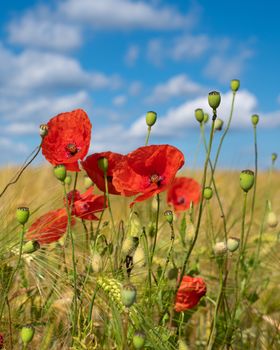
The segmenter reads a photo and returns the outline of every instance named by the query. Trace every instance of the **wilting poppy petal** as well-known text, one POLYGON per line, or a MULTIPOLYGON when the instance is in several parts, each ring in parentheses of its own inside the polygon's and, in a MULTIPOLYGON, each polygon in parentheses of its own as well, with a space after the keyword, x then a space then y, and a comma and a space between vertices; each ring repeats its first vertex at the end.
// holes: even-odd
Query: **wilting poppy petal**
POLYGON ((81 109, 78 109, 71 112, 67 112, 59 114, 51 119, 47 124, 48 126, 48 134, 43 138, 42 147, 42 152, 46 159, 53 165, 64 164, 69 171, 80 171, 78 164, 78 160, 82 160, 86 155, 90 146, 91 130, 91 124, 86 112, 81 109))
MULTIPOLYGON (((63 207, 62 209, 54 210, 47 213, 42 216, 33 223, 30 227, 25 236, 26 240, 33 240, 38 241, 40 245, 42 244, 46 244, 58 241, 65 233, 67 228, 68 218, 66 210, 63 207)), ((73 217, 71 220, 71 224, 74 225, 75 221, 73 217)))
POLYGON ((183 211, 189 209, 191 203, 196 204, 199 202, 201 193, 200 186, 197 181, 191 178, 183 177, 178 177, 177 179, 176 177, 168 190, 167 197, 167 202, 173 206, 175 211, 183 211))
POLYGON ((175 311, 180 312, 190 309, 194 308, 199 302, 202 297, 206 294, 207 290, 206 284, 202 278, 198 277, 184 276, 181 283, 176 295, 175 305, 174 306, 175 311))

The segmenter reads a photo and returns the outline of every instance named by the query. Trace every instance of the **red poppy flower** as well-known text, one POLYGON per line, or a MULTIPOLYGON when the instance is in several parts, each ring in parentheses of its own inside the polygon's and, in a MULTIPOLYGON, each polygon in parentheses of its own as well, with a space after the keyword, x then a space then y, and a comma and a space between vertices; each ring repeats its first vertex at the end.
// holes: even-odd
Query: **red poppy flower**
MULTIPOLYGON (((64 234, 66 232, 68 220, 66 209, 62 207, 62 209, 53 210, 45 214, 35 221, 30 227, 25 236, 27 240, 33 240, 37 241, 40 245, 43 244, 47 244, 58 241, 64 234)), ((72 218, 71 224, 74 225, 74 218, 72 218)))
POLYGON ((107 181, 108 179, 108 192, 111 194, 120 194, 115 188, 112 182, 114 177, 114 173, 116 166, 123 160, 124 156, 120 154, 108 151, 108 152, 95 153, 87 157, 82 163, 83 168, 84 168, 88 175, 91 179, 101 191, 105 192, 105 188, 104 175, 103 171, 98 167, 98 160, 101 158, 107 158, 108 160, 107 181))
POLYGON ((46 159, 53 165, 64 164, 67 170, 74 171, 80 171, 78 164, 78 160, 82 160, 86 155, 90 146, 91 130, 91 123, 86 113, 82 109, 78 109, 71 112, 62 113, 54 117, 47 123, 48 129, 48 134, 43 138, 42 147, 42 152, 46 159))
POLYGON ((181 283, 176 295, 175 305, 174 307, 175 311, 179 312, 194 308, 199 302, 202 297, 206 294, 207 288, 205 283, 203 279, 199 277, 184 276, 181 283))
POLYGON ((4 336, 1 332, 0 334, 0 349, 3 349, 4 347, 4 336))
POLYGON ((114 186, 122 195, 129 196, 136 194, 143 193, 137 197, 133 203, 142 201, 167 189, 171 183, 172 183, 177 172, 184 165, 184 156, 177 148, 169 145, 152 145, 148 146, 140 147, 126 156, 118 166, 115 171, 113 182, 114 186))
MULTIPOLYGON (((90 187, 85 193, 81 194, 76 190, 74 194, 74 201, 73 205, 72 214, 82 219, 89 220, 99 220, 99 218, 98 217, 94 215, 94 213, 101 212, 104 208, 104 196, 102 195, 94 195, 92 192, 94 187, 90 187)), ((73 193, 73 191, 72 191, 67 194, 69 206, 71 204, 73 193)))
POLYGON ((183 211, 189 209, 191 202, 196 205, 200 199, 200 186, 197 181, 191 178, 183 177, 179 177, 175 178, 172 184, 168 190, 167 196, 167 200, 168 204, 172 204, 175 211, 183 211))

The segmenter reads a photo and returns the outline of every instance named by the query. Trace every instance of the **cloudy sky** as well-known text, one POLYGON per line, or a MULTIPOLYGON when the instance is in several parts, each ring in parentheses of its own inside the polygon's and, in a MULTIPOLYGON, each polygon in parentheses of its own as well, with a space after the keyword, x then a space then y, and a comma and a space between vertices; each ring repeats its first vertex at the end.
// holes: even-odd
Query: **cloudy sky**
MULTIPOLYGON (((262 1, 238 0, 231 2, 220 0, 211 1, 165 0, 77 0, 26 1, 12 0, 1 3, 0 50, 0 165, 19 163, 39 144, 38 126, 60 112, 84 108, 92 121, 93 129, 91 151, 96 152, 109 150, 127 152, 144 144, 146 129, 144 118, 146 111, 153 110, 158 113, 158 122, 152 133, 151 143, 172 143, 185 153, 187 166, 191 168, 195 165, 195 155, 199 141, 198 125, 194 118, 194 109, 201 107, 208 111, 206 94, 213 89, 222 92, 222 102, 218 115, 226 121, 228 117, 231 98, 229 83, 232 78, 241 79, 241 88, 237 97, 232 130, 226 140, 220 163, 222 167, 240 168, 253 166, 253 133, 249 117, 255 113, 259 114, 258 138, 260 151, 260 165, 264 168, 268 166, 271 152, 280 153, 280 99, 279 68, 280 56, 279 23, 280 4, 273 0, 262 1)), ((201 147, 196 164, 202 164, 203 154, 201 147)), ((216 133, 216 144, 221 134, 216 133)))

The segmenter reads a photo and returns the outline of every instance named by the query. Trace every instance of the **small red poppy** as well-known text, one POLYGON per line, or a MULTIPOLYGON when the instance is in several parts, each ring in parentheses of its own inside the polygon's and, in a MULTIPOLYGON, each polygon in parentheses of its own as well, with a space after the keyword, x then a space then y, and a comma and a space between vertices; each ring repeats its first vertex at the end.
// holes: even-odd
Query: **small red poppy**
POLYGON ((3 349, 4 347, 4 337, 3 333, 0 333, 0 349, 3 349))
POLYGON ((101 191, 105 192, 105 186, 104 175, 103 171, 99 168, 98 163, 99 158, 107 158, 108 162, 107 178, 108 182, 108 192, 111 194, 120 194, 115 188, 112 182, 114 177, 114 173, 116 166, 123 160, 124 156, 120 154, 108 151, 108 152, 95 153, 87 157, 82 163, 83 168, 84 168, 88 175, 91 179, 101 191))
MULTIPOLYGON (((99 220, 99 218, 93 213, 101 212, 104 208, 104 196, 102 195, 94 195, 92 192, 94 187, 90 187, 85 193, 81 194, 76 189, 74 196, 74 200, 72 214, 82 219, 89 220, 99 220)), ((72 191, 67 194, 68 199, 68 203, 71 204, 72 197, 73 195, 73 191, 72 191)))
POLYGON ((136 194, 143 193, 136 198, 132 204, 142 201, 167 189, 171 183, 172 183, 177 172, 184 165, 184 156, 181 151, 175 147, 168 145, 153 145, 141 147, 128 154, 116 168, 113 180, 113 184, 115 187, 122 195, 129 196, 136 194))
POLYGON ((183 177, 178 177, 177 179, 176 177, 168 190, 167 197, 167 203, 173 205, 175 211, 183 211, 189 209, 191 202, 196 205, 200 199, 200 186, 197 181, 191 178, 183 177))
POLYGON ((91 132, 91 123, 85 111, 81 109, 78 109, 71 112, 67 112, 59 114, 51 119, 47 124, 48 128, 48 134, 43 138, 42 147, 42 152, 46 159, 53 165, 64 164, 67 170, 72 171, 80 171, 78 164, 78 160, 82 160, 86 155, 90 146, 91 132))
MULTIPOLYGON (((68 219, 67 213, 65 208, 54 210, 45 214, 35 221, 30 227, 25 236, 27 240, 33 240, 37 241, 40 245, 43 244, 47 244, 58 241, 62 237, 66 231, 67 227, 68 219)), ((71 224, 74 225, 75 221, 73 217, 71 220, 71 224)))
POLYGON ((198 277, 184 276, 181 283, 176 295, 175 305, 174 308, 176 312, 181 312, 190 309, 194 308, 199 302, 202 297, 206 294, 207 290, 206 284, 202 278, 198 277))

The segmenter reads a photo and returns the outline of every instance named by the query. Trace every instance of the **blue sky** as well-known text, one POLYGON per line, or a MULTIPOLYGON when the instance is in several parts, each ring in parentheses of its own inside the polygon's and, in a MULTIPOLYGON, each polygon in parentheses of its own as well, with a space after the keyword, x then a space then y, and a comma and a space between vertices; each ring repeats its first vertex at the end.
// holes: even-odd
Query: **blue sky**
MULTIPOLYGON (((158 114, 158 122, 152 133, 151 143, 172 143, 185 153, 187 166, 193 167, 199 136, 198 126, 194 118, 194 109, 201 107, 208 111, 207 98, 208 91, 217 90, 222 93, 222 102, 218 116, 227 121, 231 96, 228 83, 234 78, 240 79, 241 87, 237 97, 232 130, 225 141, 220 166, 234 168, 253 167, 253 133, 250 121, 251 114, 258 113, 260 117, 258 133, 261 168, 269 165, 271 152, 279 153, 280 111, 279 67, 280 57, 280 45, 278 23, 280 4, 276 1, 237 1, 231 2, 224 1, 102 0, 22 1, 18 0, 1 3, 0 50, 0 129, 0 165, 21 162, 39 144, 38 126, 60 112, 82 107, 87 111, 93 126, 91 152, 111 150, 126 153, 143 144, 145 138, 146 126, 143 118, 147 110, 155 110, 158 114)), ((203 155, 202 148, 196 164, 202 164, 203 155)), ((215 145, 222 134, 217 133, 215 145)))

